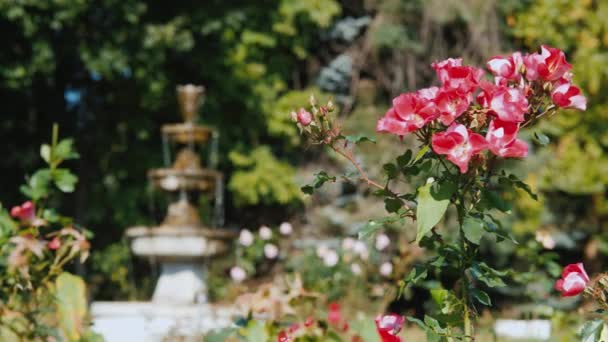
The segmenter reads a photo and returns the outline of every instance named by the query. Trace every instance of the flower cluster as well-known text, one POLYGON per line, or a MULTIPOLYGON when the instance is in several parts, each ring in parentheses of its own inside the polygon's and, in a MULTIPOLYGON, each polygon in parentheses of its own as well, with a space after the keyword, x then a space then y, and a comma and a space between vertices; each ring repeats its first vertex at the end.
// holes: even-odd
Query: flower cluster
POLYGON ((234 282, 239 283, 245 280, 248 276, 248 270, 251 276, 256 270, 256 264, 265 261, 274 261, 279 258, 280 252, 278 236, 282 236, 286 237, 291 235, 293 231, 293 226, 288 222, 283 222, 278 228, 278 235, 268 226, 260 226, 257 233, 257 238, 253 232, 246 228, 241 230, 237 243, 237 257, 242 265, 236 265, 231 268, 229 272, 231 277, 234 282))
POLYGON ((18 219, 19 224, 22 229, 19 234, 12 237, 8 241, 14 245, 8 257, 8 264, 11 270, 19 270, 19 272, 29 278, 29 267, 30 257, 35 257, 39 259, 44 258, 44 253, 48 251, 54 251, 57 255, 57 260, 63 258, 70 259, 79 254, 82 262, 88 257, 88 253, 90 246, 88 241, 82 233, 74 228, 70 227, 65 227, 59 230, 47 234, 45 240, 41 235, 38 229, 48 226, 49 222, 39 217, 36 212, 36 205, 31 201, 27 201, 22 204, 15 206, 11 209, 10 214, 13 218, 18 219))
POLYGON ((377 123, 377 131, 390 133, 402 136, 412 132, 425 141, 429 139, 434 152, 444 156, 458 167, 461 173, 467 173, 471 159, 486 150, 501 158, 522 158, 527 156, 528 148, 526 142, 518 138, 519 129, 542 115, 554 113, 557 108, 586 109, 586 100, 579 88, 572 84, 571 65, 566 61, 564 52, 556 48, 541 45, 541 52, 524 55, 518 52, 508 56, 494 56, 487 63, 487 68, 493 76, 493 82, 486 80, 484 70, 463 64, 461 59, 452 58, 432 64, 442 87, 432 87, 400 95, 393 99, 392 106, 377 123))
MULTIPOLYGON (((340 304, 336 302, 333 302, 328 305, 326 319, 324 320, 313 317, 309 317, 302 323, 293 323, 286 329, 279 332, 277 338, 277 342, 289 342, 297 340, 300 338, 315 336, 323 336, 323 333, 319 334, 319 330, 325 330, 329 328, 336 332, 348 335, 350 327, 342 312, 340 304)), ((378 315, 375 320, 376 329, 381 342, 401 342, 402 340, 399 335, 403 326, 404 321, 404 317, 396 314, 378 315)), ((350 341, 362 341, 362 337, 352 332, 350 341)))

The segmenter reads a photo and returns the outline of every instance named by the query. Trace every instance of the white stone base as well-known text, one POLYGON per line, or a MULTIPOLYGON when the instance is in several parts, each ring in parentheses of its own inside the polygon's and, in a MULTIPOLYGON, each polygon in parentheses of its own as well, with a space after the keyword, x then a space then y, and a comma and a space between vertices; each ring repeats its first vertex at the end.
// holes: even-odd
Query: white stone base
POLYGON ((156 285, 152 300, 156 303, 189 304, 196 303, 203 303, 207 301, 206 294, 207 289, 204 279, 203 266, 199 263, 191 263, 165 262, 161 261, 161 275, 156 285))
POLYGON ((191 339, 183 339, 189 337, 196 341, 201 341, 201 335, 210 331, 227 327, 231 325, 234 312, 232 308, 206 304, 195 304, 185 305, 144 302, 93 302, 90 309, 93 322, 93 330, 103 336, 106 342, 132 342, 136 341, 159 342, 168 337, 182 338, 181 340, 189 341, 191 339))

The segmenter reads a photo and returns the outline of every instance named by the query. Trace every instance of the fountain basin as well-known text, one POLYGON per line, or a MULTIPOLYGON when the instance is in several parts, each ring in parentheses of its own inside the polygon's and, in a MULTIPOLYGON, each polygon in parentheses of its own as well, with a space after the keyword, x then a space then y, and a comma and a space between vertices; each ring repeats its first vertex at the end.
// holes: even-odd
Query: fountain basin
POLYGON ((127 236, 131 241, 131 249, 135 255, 156 260, 161 264, 161 272, 153 294, 152 302, 159 303, 190 304, 207 302, 207 289, 205 279, 205 269, 204 262, 206 258, 224 253, 228 247, 227 240, 234 238, 234 233, 228 230, 214 229, 208 229, 201 227, 183 227, 161 226, 152 228, 148 227, 134 227, 127 230, 127 236))

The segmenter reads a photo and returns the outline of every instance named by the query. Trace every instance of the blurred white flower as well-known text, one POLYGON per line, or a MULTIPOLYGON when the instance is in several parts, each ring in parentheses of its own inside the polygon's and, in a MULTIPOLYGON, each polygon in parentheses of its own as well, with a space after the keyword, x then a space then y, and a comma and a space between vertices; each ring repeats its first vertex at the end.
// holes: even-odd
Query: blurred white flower
POLYGON ((269 243, 264 245, 264 255, 269 259, 273 259, 277 257, 279 253, 279 250, 277 246, 269 243))
POLYGON ((385 263, 381 264, 379 271, 382 276, 388 277, 392 274, 393 268, 393 266, 391 262, 383 262, 385 263))
POLYGON ((230 271, 230 275, 233 280, 234 281, 238 283, 242 282, 246 277, 247 276, 246 271, 242 268, 238 266, 233 266, 230 271))
POLYGON ((360 259, 367 260, 369 256, 369 252, 366 244, 362 241, 356 241, 353 247, 354 252, 359 255, 360 259))
POLYGON ((342 242, 342 248, 347 251, 353 249, 355 245, 356 240, 350 237, 346 237, 342 242))
POLYGON ((381 251, 385 249, 389 246, 390 242, 390 241, 389 237, 385 234, 380 234, 376 236, 375 243, 375 248, 379 251, 381 251))
POLYGON ((355 263, 354 262, 351 266, 351 271, 356 275, 360 275, 362 272, 362 270, 359 264, 355 263))
POLYGON ((556 242, 550 232, 542 230, 538 230, 535 234, 535 238, 537 242, 541 243, 544 248, 547 249, 551 250, 555 248, 556 244, 556 242))
POLYGON ((325 245, 321 245, 316 248, 316 254, 319 258, 323 258, 325 255, 329 250, 325 245))
POLYGON ((291 224, 288 222, 284 222, 279 226, 279 230, 281 234, 285 235, 289 235, 293 232, 293 228, 291 224))
POLYGON ((239 238, 238 240, 240 244, 246 247, 251 246, 254 240, 254 235, 247 229, 242 229, 240 233, 239 238))
POLYGON ((336 251, 329 249, 328 248, 323 257, 323 261, 324 263, 327 267, 331 267, 335 266, 338 262, 339 261, 339 257, 336 251))
POLYGON ((264 240, 268 240, 272 238, 272 231, 269 227, 265 226, 261 226, 263 227, 260 227, 259 232, 260 237, 264 240))

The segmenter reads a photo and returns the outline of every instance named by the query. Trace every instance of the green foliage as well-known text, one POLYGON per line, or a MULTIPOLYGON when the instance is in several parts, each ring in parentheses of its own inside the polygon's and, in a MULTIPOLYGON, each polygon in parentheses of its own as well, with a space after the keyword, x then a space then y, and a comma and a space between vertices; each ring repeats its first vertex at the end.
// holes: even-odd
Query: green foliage
POLYGON ((419 188, 417 200, 418 205, 416 210, 417 224, 417 228, 416 241, 418 242, 441 220, 445 213, 450 202, 450 199, 456 188, 453 183, 449 182, 435 184, 432 182, 428 182, 419 188))
MULTIPOLYGON (((78 214, 83 222, 94 231, 103 231, 94 242, 102 247, 119 240, 127 226, 152 223, 147 205, 150 201, 147 189, 146 169, 163 166, 159 125, 179 120, 174 92, 176 84, 189 82, 205 84, 207 96, 201 117, 205 124, 216 127, 220 133, 220 166, 234 195, 226 197, 233 225, 245 219, 241 207, 251 204, 274 206, 273 216, 285 215, 285 206, 299 201, 290 164, 300 158, 292 149, 299 141, 296 128, 289 125, 289 104, 313 92, 321 98, 328 96, 308 87, 314 78, 305 59, 317 60, 315 52, 321 44, 320 35, 342 11, 340 3, 334 0, 297 1, 289 0, 242 3, 214 1, 169 3, 164 1, 108 0, 89 2, 79 0, 43 2, 29 0, 20 2, 0 2, 0 22, 4 26, 3 39, 14 43, 0 57, 0 87, 7 109, 0 130, 5 145, 14 146, 0 162, 5 185, 21 183, 23 170, 35 169, 37 161, 31 141, 43 134, 52 121, 57 120, 69 135, 75 136, 82 157, 77 163, 81 184, 73 197, 78 198, 63 208, 72 214, 78 214), (254 177, 249 177, 244 169, 232 163, 228 156, 232 152, 244 155, 260 155, 263 150, 265 166, 260 163, 253 167, 254 177), (293 84, 302 89, 289 90, 293 84)), ((67 191, 72 190, 75 179, 59 170, 52 175, 45 172, 31 175, 25 192, 36 197, 46 196, 40 190, 46 183, 55 183, 67 191)), ((5 201, 11 203, 19 199, 19 192, 6 186, 5 201)), ((48 148, 42 147, 42 154, 48 158, 48 148)))
POLYGON ((232 177, 229 184, 229 188, 233 193, 235 197, 235 202, 237 206, 262 204, 267 205, 279 204, 285 205, 299 202, 300 196, 300 191, 294 183, 293 178, 295 174, 294 170, 288 163, 277 160, 266 146, 261 146, 251 151, 250 154, 245 154, 234 151, 230 153, 229 157, 232 162, 237 168, 232 177))
POLYGON ((313 176, 315 177, 312 183, 308 185, 306 185, 301 188, 302 192, 303 192, 310 195, 314 193, 314 190, 319 188, 325 184, 327 182, 335 182, 337 177, 328 175, 325 171, 322 171, 317 173, 313 176))
POLYGON ((606 337, 604 332, 606 329, 605 322, 601 319, 597 319, 595 320, 589 321, 585 323, 581 331, 581 342, 598 342, 603 341, 606 337))
POLYGON ((31 214, 17 217, 18 222, 11 219, 6 211, 0 207, 0 311, 7 314, 0 315, 0 336, 9 340, 35 340, 51 338, 72 341, 99 341, 99 337, 90 332, 85 321, 87 310, 87 303, 84 280, 63 271, 66 264, 79 257, 82 263, 88 255, 89 243, 85 236, 86 232, 75 229, 71 217, 61 216, 55 208, 44 208, 45 203, 57 203, 56 192, 72 192, 77 179, 67 168, 59 168, 65 160, 78 158, 71 139, 58 141, 58 126, 54 125, 52 143, 41 147, 41 156, 48 166, 35 172, 26 185, 22 186, 23 192, 30 196, 31 214))

